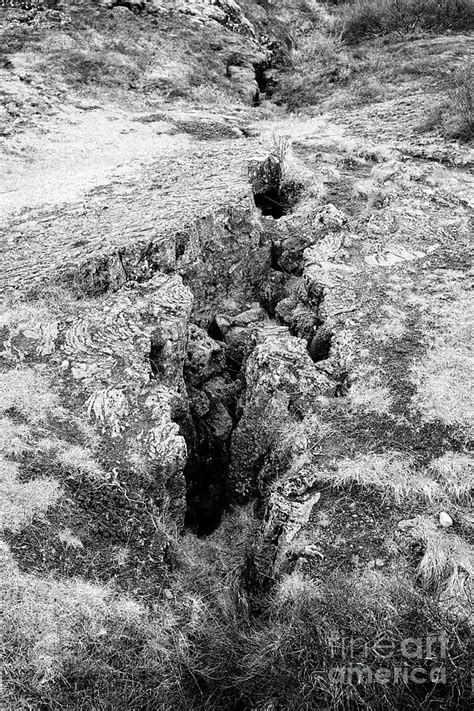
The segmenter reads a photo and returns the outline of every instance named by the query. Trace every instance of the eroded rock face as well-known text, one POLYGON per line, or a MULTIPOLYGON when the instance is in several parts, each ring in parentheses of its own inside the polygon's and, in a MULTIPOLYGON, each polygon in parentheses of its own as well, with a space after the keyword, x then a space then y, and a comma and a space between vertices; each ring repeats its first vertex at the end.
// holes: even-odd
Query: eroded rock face
POLYGON ((319 402, 332 393, 331 380, 325 373, 317 369, 308 354, 305 340, 290 335, 285 327, 272 326, 262 329, 259 343, 248 360, 245 372, 246 388, 241 418, 232 438, 231 463, 229 471, 230 497, 242 503, 255 496, 263 502, 263 517, 249 553, 244 582, 252 596, 266 593, 285 561, 285 551, 302 527, 306 525, 320 497, 315 473, 311 465, 311 443, 299 426, 305 415, 310 417, 319 402))
POLYGON ((249 194, 240 201, 235 203, 230 210, 223 210, 213 215, 209 215, 198 220, 191 225, 190 229, 176 236, 176 250, 177 254, 176 269, 193 292, 194 298, 193 319, 201 326, 207 326, 215 315, 226 305, 237 307, 250 301, 253 293, 252 273, 258 263, 266 257, 259 252, 259 239, 260 229, 255 209, 249 194))

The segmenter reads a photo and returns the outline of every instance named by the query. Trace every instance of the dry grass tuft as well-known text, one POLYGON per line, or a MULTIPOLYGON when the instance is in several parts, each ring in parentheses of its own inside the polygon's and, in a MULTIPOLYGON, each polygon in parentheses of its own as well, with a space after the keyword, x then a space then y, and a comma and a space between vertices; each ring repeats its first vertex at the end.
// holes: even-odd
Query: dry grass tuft
POLYGON ((417 520, 412 532, 413 536, 424 545, 424 553, 418 567, 418 574, 424 585, 438 589, 444 588, 445 593, 452 594, 462 586, 462 582, 466 577, 474 575, 474 550, 456 534, 439 529, 434 521, 421 515, 417 520))
POLYGON ((0 420, 0 452, 7 456, 20 456, 26 452, 30 447, 29 441, 31 436, 30 428, 27 425, 14 423, 9 417, 2 417, 0 420))
POLYGON ((354 407, 361 408, 366 411, 376 412, 380 414, 386 414, 390 412, 393 402, 391 393, 389 388, 383 385, 383 379, 382 374, 372 370, 368 372, 365 369, 361 368, 351 386, 349 392, 349 398, 351 403, 354 407))
POLYGON ((335 486, 340 487, 355 485, 374 488, 382 493, 393 496, 396 502, 400 502, 404 499, 416 496, 431 502, 442 497, 442 491, 438 483, 429 477, 417 473, 412 459, 398 452, 388 452, 381 454, 374 454, 358 455, 352 459, 346 458, 339 463, 336 474, 330 477, 331 481, 335 486))
POLYGON ((62 466, 68 469, 89 475, 94 478, 99 479, 104 478, 104 472, 100 465, 94 460, 90 453, 83 447, 79 445, 66 445, 62 443, 57 443, 60 445, 56 453, 56 457, 62 466))
POLYGON ((446 452, 443 456, 431 462, 430 467, 436 474, 439 482, 449 496, 458 501, 469 501, 474 487, 474 469, 472 457, 468 455, 454 452, 446 452))
POLYGON ((48 478, 37 479, 27 482, 18 482, 18 465, 2 458, 0 462, 0 530, 7 528, 14 531, 20 529, 32 521, 34 516, 43 514, 48 508, 56 504, 61 494, 58 483, 48 478))
POLYGON ((23 416, 28 422, 37 423, 46 421, 49 415, 59 412, 59 397, 51 390, 48 380, 37 371, 27 368, 17 368, 0 375, 0 412, 4 413, 11 410, 23 416))
POLYGON ((302 573, 298 571, 295 571, 290 574, 283 577, 277 587, 275 595, 275 604, 277 609, 283 610, 286 605, 296 605, 314 597, 320 598, 315 583, 302 573))
POLYGON ((172 554, 176 569, 175 584, 178 589, 186 590, 194 595, 207 594, 211 591, 220 591, 227 586, 231 588, 231 583, 237 578, 245 566, 247 552, 258 525, 251 506, 247 506, 226 513, 218 529, 204 539, 188 533, 182 538, 177 537, 171 540, 172 554))
POLYGON ((445 92, 445 97, 429 114, 427 119, 420 127, 421 131, 439 129, 445 138, 467 142, 471 141, 474 137, 474 73, 472 65, 467 65, 458 69, 449 75, 445 92))

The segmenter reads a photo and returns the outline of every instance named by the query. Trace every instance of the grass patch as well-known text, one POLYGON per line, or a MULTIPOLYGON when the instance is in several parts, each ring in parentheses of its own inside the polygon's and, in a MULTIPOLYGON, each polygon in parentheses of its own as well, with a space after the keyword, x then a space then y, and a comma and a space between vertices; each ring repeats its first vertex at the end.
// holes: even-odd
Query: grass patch
POLYGON ((2 576, 1 589, 4 613, 3 636, 6 652, 3 671, 6 694, 16 708, 73 708, 77 709, 134 708, 181 708, 179 701, 180 655, 187 642, 176 629, 177 617, 163 609, 152 622, 148 611, 138 603, 115 594, 112 589, 79 580, 59 581, 21 573, 7 557, 6 575, 2 576))
POLYGON ((471 299, 465 297, 445 306, 428 351, 424 357, 412 367, 412 382, 417 388, 413 401, 414 406, 418 407, 426 421, 440 420, 449 425, 460 424, 467 433, 472 433, 474 418, 474 398, 472 390, 468 385, 471 379, 472 367, 472 358, 471 347, 473 332, 471 315, 472 309, 471 299))
POLYGON ((453 140, 459 140, 463 142, 470 142, 474 137, 474 74, 472 64, 458 69, 447 78, 446 96, 430 113, 429 117, 421 126, 421 130, 440 130, 444 137, 453 140))
POLYGON ((2 417, 0 420, 0 452, 8 456, 20 456, 29 450, 29 441, 31 434, 29 427, 23 424, 17 424, 7 417, 2 417))
POLYGON ((395 501, 399 503, 408 497, 419 496, 425 500, 430 502, 442 497, 442 488, 433 478, 417 473, 413 460, 409 457, 396 452, 387 452, 389 453, 358 455, 353 458, 345 458, 339 463, 336 473, 329 478, 335 487, 345 487, 353 485, 374 488, 382 493, 393 496, 395 501))
POLYGON ((19 472, 17 464, 2 458, 0 462, 0 530, 8 529, 14 531, 18 530, 30 523, 34 516, 44 514, 46 510, 57 502, 61 495, 59 484, 50 478, 38 478, 28 482, 22 482, 18 480, 19 472))
MULTIPOLYGON (((442 615, 438 606, 421 590, 416 590, 404 574, 395 575, 369 570, 337 575, 315 582, 298 571, 279 578, 256 617, 252 615, 251 590, 245 585, 249 544, 255 537, 256 521, 251 507, 226 515, 221 528, 204 540, 191 535, 175 540, 170 551, 174 573, 165 594, 151 609, 115 593, 113 589, 79 580, 55 581, 21 573, 9 559, 2 590, 6 613, 4 635, 7 649, 5 675, 7 692, 14 705, 91 709, 123 708, 128 709, 249 709, 364 708, 376 711, 408 707, 434 710, 448 699, 454 709, 464 701, 469 679, 469 637, 463 621, 442 615), (384 673, 400 666, 427 669, 427 683, 420 685, 384 673), (403 639, 421 638, 423 646, 422 658, 403 656, 403 639), (430 682, 429 671, 440 663, 446 667, 446 684, 430 682), (442 634, 448 640, 444 657, 439 644, 426 651, 426 639, 442 634), (394 653, 388 660, 378 653, 380 640, 393 642, 394 653), (349 667, 358 671, 346 677, 330 671, 349 667)), ((449 560, 444 567, 437 566, 435 575, 452 578, 454 570, 449 560)), ((459 557, 457 564, 460 572, 465 562, 459 557)))
MULTIPOLYGON (((452 30, 467 31, 474 26, 474 3, 470 0, 441 1, 433 0, 354 0, 350 2, 326 3, 326 9, 311 29, 301 30, 288 53, 275 95, 276 103, 285 103, 291 112, 311 106, 320 106, 327 111, 336 108, 349 109, 396 97, 402 84, 430 78, 429 91, 440 82, 449 82, 446 101, 433 111, 428 123, 441 125, 444 136, 464 140, 472 133, 472 82, 463 68, 454 73, 446 70, 446 65, 439 62, 439 51, 428 45, 422 49, 422 55, 406 43, 400 44, 400 37, 418 38, 425 32, 441 33, 452 30)), ((462 63, 462 52, 455 57, 456 64, 462 63)))
POLYGON ((47 13, 38 12, 34 22, 20 24, 8 21, 3 36, 6 57, 17 52, 27 53, 31 73, 47 81, 49 87, 64 90, 66 85, 82 94, 86 92, 96 99, 105 91, 107 100, 123 102, 157 98, 163 101, 175 101, 179 99, 193 103, 199 101, 200 91, 214 89, 230 96, 232 101, 239 101, 239 92, 226 75, 227 62, 231 56, 237 56, 243 65, 250 67, 264 56, 252 39, 212 22, 195 25, 195 20, 173 7, 169 13, 158 13, 153 17, 147 13, 117 12, 80 0, 71 7, 68 2, 60 8, 61 21, 50 23, 47 13), (129 91, 140 92, 140 97, 135 93, 128 98, 129 91))
POLYGON ((430 467, 434 472, 447 494, 456 501, 469 501, 474 487, 474 465, 472 457, 468 455, 454 452, 446 452, 444 455, 431 462, 430 467))
POLYGON ((350 0, 349 2, 341 3, 337 14, 342 40, 353 44, 367 38, 393 33, 405 35, 418 31, 444 31, 448 30, 469 31, 474 27, 474 5, 471 0, 350 0))
POLYGON ((75 86, 95 84, 99 84, 110 87, 135 85, 141 75, 143 68, 133 59, 116 52, 71 49, 50 55, 44 68, 51 64, 55 65, 66 78, 69 83, 75 86))
POLYGON ((17 368, 0 375, 0 413, 10 412, 23 416, 29 422, 34 423, 45 422, 50 415, 58 412, 59 406, 59 397, 51 389, 47 378, 30 368, 17 368))
POLYGON ((380 414, 389 413, 392 407, 393 403, 392 395, 390 389, 384 384, 384 380, 381 373, 373 369, 369 371, 365 368, 361 368, 349 390, 349 398, 354 407, 358 408, 362 408, 366 411, 376 412, 380 414))
POLYGON ((420 709, 436 708, 445 693, 455 702, 468 690, 468 634, 459 623, 443 623, 434 607, 430 606, 422 594, 416 592, 406 578, 386 576, 374 571, 359 572, 346 578, 340 575, 319 583, 309 580, 299 573, 284 577, 269 600, 265 613, 256 621, 250 619, 238 596, 221 603, 201 627, 197 641, 198 648, 193 671, 203 690, 204 709, 239 708, 305 709, 310 708, 351 709, 362 708, 374 710, 407 708, 411 704, 420 709), (442 632, 453 639, 447 662, 447 686, 439 687, 428 681, 422 686, 397 680, 389 674, 380 682, 379 670, 405 665, 407 670, 426 664, 429 668, 441 660, 441 649, 434 650, 430 661, 403 657, 403 640, 414 637, 423 639, 442 632), (377 653, 377 645, 382 637, 393 642, 394 653, 388 661, 377 653))
POLYGON ((277 101, 286 103, 289 110, 293 111, 301 107, 318 104, 326 97, 336 84, 346 84, 351 74, 349 59, 340 42, 318 31, 303 38, 291 55, 291 66, 282 74, 276 96, 277 101))
MULTIPOLYGON (((176 709, 203 708, 200 689, 193 677, 194 664, 189 660, 195 652, 196 634, 200 634, 213 605, 230 604, 245 560, 249 536, 257 523, 250 507, 226 516, 219 530, 207 539, 199 539, 189 534, 182 539, 169 535, 171 565, 175 572, 165 595, 157 588, 154 605, 150 607, 116 593, 112 586, 100 586, 80 579, 58 580, 21 573, 4 546, 2 552, 6 571, 0 586, 5 615, 3 628, 6 657, 4 680, 8 696, 15 708, 40 706, 81 709, 176 709)), ((65 528, 58 532, 59 538, 71 547, 81 547, 81 541, 65 528)))

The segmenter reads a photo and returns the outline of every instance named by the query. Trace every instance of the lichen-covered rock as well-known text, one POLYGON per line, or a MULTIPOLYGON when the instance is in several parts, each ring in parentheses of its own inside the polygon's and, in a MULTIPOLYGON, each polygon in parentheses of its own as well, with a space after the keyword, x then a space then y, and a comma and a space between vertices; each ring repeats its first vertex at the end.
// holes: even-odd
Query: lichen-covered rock
POLYGON ((314 230, 320 231, 324 229, 335 232, 348 227, 348 217, 331 203, 328 203, 319 208, 311 223, 314 230))

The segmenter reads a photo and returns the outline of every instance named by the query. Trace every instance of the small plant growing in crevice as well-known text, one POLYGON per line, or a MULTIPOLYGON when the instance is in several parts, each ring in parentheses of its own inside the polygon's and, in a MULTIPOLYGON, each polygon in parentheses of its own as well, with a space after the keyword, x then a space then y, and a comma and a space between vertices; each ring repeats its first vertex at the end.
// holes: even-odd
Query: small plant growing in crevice
POLYGON ((305 184, 304 177, 292 155, 291 141, 289 136, 275 136, 271 153, 264 161, 249 165, 249 177, 252 188, 255 203, 264 216, 270 216, 277 220, 290 212, 298 202, 304 190, 305 184))

